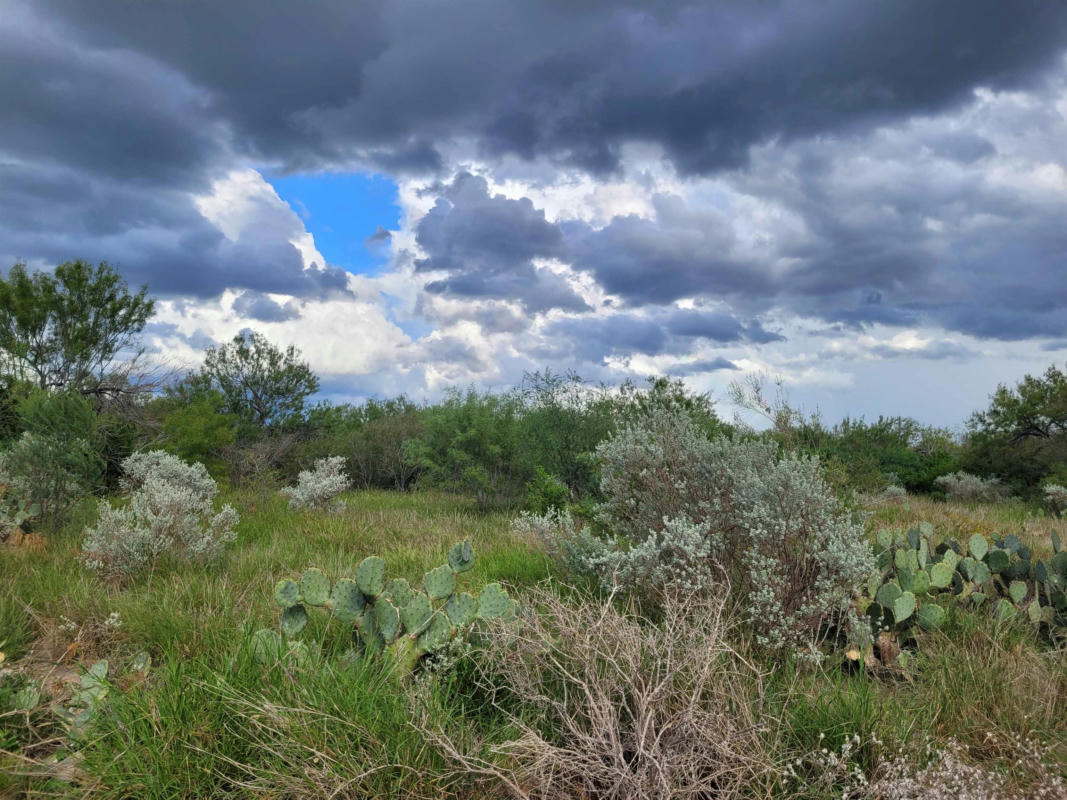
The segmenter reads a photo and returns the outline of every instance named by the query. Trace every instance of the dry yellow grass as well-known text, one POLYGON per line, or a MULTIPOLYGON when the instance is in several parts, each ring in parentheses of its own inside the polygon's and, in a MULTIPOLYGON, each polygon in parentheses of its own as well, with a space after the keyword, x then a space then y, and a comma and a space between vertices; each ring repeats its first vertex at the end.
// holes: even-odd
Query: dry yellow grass
POLYGON ((926 496, 910 495, 901 502, 878 497, 864 498, 863 507, 873 514, 867 526, 873 531, 883 527, 896 528, 908 528, 925 521, 933 525, 938 536, 959 538, 979 533, 989 536, 1015 533, 1038 554, 1048 555, 1052 553, 1051 534, 1058 531, 1061 540, 1067 543, 1067 520, 1047 515, 1039 516, 1032 507, 1019 502, 985 503, 964 503, 935 500, 926 496))

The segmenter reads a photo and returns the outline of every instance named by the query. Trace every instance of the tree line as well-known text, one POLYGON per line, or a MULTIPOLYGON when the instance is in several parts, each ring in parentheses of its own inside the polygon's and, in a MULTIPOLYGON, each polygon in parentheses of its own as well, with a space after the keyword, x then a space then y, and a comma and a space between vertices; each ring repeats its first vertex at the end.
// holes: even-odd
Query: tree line
POLYGON ((73 260, 45 273, 17 263, 0 282, 0 480, 5 486, 0 505, 8 525, 58 525, 81 495, 114 489, 122 460, 137 449, 158 448, 206 465, 213 474, 234 486, 285 483, 320 457, 342 455, 357 487, 403 490, 425 485, 468 494, 484 507, 543 506, 565 502, 592 508, 600 486, 591 452, 612 433, 662 406, 683 408, 706 434, 773 437, 786 448, 818 456, 835 486, 844 491, 878 492, 893 484, 912 492, 937 492, 937 478, 961 470, 999 478, 1020 495, 1034 495, 1045 483, 1067 484, 1067 375, 1053 364, 1045 373, 993 391, 988 408, 972 413, 961 436, 905 417, 847 418, 832 425, 792 407, 782 393, 771 399, 758 380, 732 386, 733 403, 766 416, 768 427, 760 431, 722 418, 712 398, 667 378, 652 378, 645 384, 591 385, 572 373, 535 372, 509 392, 454 389, 435 403, 417 403, 403 396, 348 405, 315 401, 320 381, 296 347, 280 347, 252 330, 206 350, 201 367, 182 375, 152 378, 141 337, 156 308, 146 286, 133 291, 112 266, 73 260))

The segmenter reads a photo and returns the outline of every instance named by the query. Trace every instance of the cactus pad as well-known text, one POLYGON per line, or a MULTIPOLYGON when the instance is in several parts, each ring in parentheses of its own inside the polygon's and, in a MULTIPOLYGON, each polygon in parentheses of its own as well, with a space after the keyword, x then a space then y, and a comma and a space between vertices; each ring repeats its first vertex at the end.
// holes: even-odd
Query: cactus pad
POLYGON ((880 550, 886 550, 890 549, 893 543, 893 539, 892 532, 887 529, 883 528, 876 533, 876 541, 877 545, 880 550))
POLYGON ((1029 604, 1027 612, 1031 623, 1038 624, 1042 621, 1042 609, 1036 598, 1029 604))
POLYGON ((908 619, 916 609, 916 598, 914 594, 910 592, 903 592, 892 604, 894 619, 898 624, 908 619))
POLYGON ((412 635, 419 633, 429 620, 432 612, 431 605, 429 599, 425 594, 418 592, 413 597, 401 610, 401 618, 405 630, 412 635))
POLYGON ((485 586, 478 599, 478 617, 482 619, 495 619, 503 616, 511 609, 511 602, 507 594, 498 583, 493 582, 485 586))
POLYGON ((1013 619, 1015 615, 1015 607, 1009 600, 1001 599, 994 605, 993 613, 997 620, 1002 621, 1007 621, 1013 619))
POLYGON ((388 583, 382 595, 398 608, 402 608, 410 602, 414 596, 414 592, 405 578, 395 578, 388 583))
POLYGON ((1016 580, 1011 583, 1008 588, 1008 593, 1010 598, 1016 605, 1020 604, 1025 597, 1028 591, 1027 585, 1025 582, 1016 580))
POLYGON ((933 524, 927 521, 923 521, 918 524, 918 529, 921 535, 928 538, 933 536, 935 531, 933 524))
POLYGON ((255 659, 261 664, 268 665, 275 662, 280 658, 283 651, 283 640, 277 632, 271 629, 260 629, 255 632, 251 639, 251 651, 255 659))
POLYGON ((300 583, 300 593, 304 603, 313 606, 324 606, 329 597, 330 589, 330 583, 323 571, 316 568, 309 568, 303 573, 300 583))
POLYGON ((453 545, 448 554, 448 563, 452 570, 457 573, 461 573, 467 571, 473 567, 475 562, 475 555, 474 550, 469 540, 453 545))
POLYGON ((385 646, 385 642, 379 629, 377 623, 377 617, 376 613, 372 613, 368 612, 362 615, 359 622, 359 636, 367 652, 381 652, 385 646))
POLYGON ((929 572, 930 584, 933 588, 943 589, 948 588, 951 584, 954 570, 952 566, 944 560, 940 562, 932 565, 929 572))
POLYGON ((989 549, 988 542, 984 536, 976 533, 971 536, 968 541, 968 553, 976 560, 982 560, 986 555, 989 549))
POLYGON ((289 578, 286 578, 279 581, 274 588, 274 597, 279 606, 283 608, 288 608, 297 604, 300 602, 300 589, 297 583, 289 578))
POLYGON ((358 566, 356 576, 356 582, 361 592, 368 597, 378 597, 384 590, 385 583, 384 579, 386 566, 384 561, 375 555, 364 559, 358 566))
POLYGON ((907 531, 907 539, 909 547, 918 551, 921 539, 919 529, 913 527, 907 531))
POLYGON ((925 603, 918 609, 917 616, 917 622, 924 630, 933 630, 941 627, 946 617, 946 613, 942 607, 933 603, 925 603))
POLYGON ((901 596, 902 592, 899 586, 894 582, 890 581, 882 585, 878 590, 875 598, 879 604, 887 608, 892 608, 894 602, 901 596))
POLYGON ((434 613, 424 631, 418 636, 417 643, 418 649, 423 652, 434 652, 448 643, 452 636, 452 626, 447 616, 439 611, 434 613))
POLYGON ((446 603, 445 611, 452 624, 457 627, 465 627, 473 622, 477 616, 478 606, 477 602, 473 596, 467 593, 458 593, 451 596, 446 603))
POLYGON ((348 578, 342 578, 335 582, 330 599, 330 604, 334 616, 343 623, 349 624, 354 623, 363 612, 366 604, 365 599, 356 582, 348 578))
POLYGON ((1009 553, 1002 549, 991 549, 986 556, 985 562, 991 572, 999 574, 1008 570, 1011 565, 1011 561, 1009 553))
POLYGON ((293 637, 298 635, 305 627, 308 619, 305 607, 301 603, 285 609, 281 614, 280 623, 283 633, 288 637, 293 637))
POLYGON ((375 604, 375 614, 377 627, 381 636, 386 643, 393 641, 398 635, 400 628, 400 614, 396 607, 386 600, 381 600, 375 604))
POLYGON ((432 599, 439 600, 447 597, 455 591, 456 585, 455 574, 450 566, 443 565, 429 571, 424 575, 423 584, 427 595, 432 599))

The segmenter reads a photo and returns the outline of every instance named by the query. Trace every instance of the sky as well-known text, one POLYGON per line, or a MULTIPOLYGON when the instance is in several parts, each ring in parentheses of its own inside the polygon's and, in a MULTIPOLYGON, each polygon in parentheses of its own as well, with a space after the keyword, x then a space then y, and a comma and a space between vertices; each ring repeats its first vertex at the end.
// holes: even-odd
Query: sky
POLYGON ((432 400, 450 386, 509 388, 533 370, 572 371, 595 383, 669 375, 725 401, 729 382, 754 373, 782 380, 793 403, 826 417, 901 415, 956 428, 997 388, 1067 358, 1067 4, 1056 1, 949 0, 635 1, 266 0, 0 0, 0 271, 19 261, 42 270, 68 259, 106 260, 160 301, 144 337, 151 356, 170 367, 196 367, 205 347, 253 328, 280 345, 296 344, 322 379, 325 397, 339 401, 396 395, 432 400))

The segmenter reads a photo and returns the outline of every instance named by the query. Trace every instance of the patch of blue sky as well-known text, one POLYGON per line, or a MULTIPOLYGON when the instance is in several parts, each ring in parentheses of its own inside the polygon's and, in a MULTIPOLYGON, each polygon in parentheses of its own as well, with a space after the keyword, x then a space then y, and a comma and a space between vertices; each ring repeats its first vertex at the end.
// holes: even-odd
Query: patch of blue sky
POLYGON ((270 176, 265 175, 278 194, 303 220, 306 228, 314 236, 315 245, 328 262, 355 274, 373 274, 385 266, 388 253, 388 240, 379 231, 396 230, 399 226, 400 209, 397 202, 397 185, 386 176, 366 173, 314 173, 270 176))

